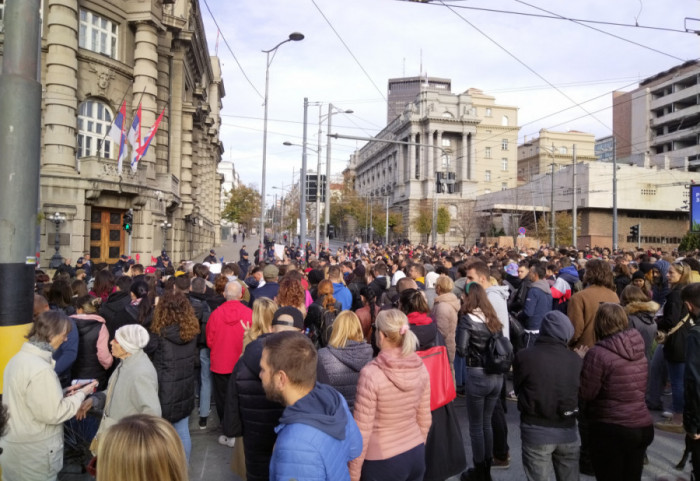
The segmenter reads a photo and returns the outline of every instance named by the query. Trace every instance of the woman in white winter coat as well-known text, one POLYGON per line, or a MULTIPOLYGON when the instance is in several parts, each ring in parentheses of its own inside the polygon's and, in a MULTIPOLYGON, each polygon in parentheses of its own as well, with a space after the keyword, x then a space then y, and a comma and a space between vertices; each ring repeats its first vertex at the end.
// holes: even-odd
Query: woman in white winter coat
POLYGON ((97 381, 76 389, 70 387, 64 393, 53 367, 52 353, 64 343, 71 328, 71 321, 62 311, 48 311, 40 314, 34 322, 25 342, 18 353, 9 360, 4 372, 4 382, 3 403, 7 405, 10 416, 7 433, 0 441, 3 453, 0 457, 3 481, 54 481, 63 465, 63 422, 70 419, 75 415, 86 396, 95 389, 97 381))

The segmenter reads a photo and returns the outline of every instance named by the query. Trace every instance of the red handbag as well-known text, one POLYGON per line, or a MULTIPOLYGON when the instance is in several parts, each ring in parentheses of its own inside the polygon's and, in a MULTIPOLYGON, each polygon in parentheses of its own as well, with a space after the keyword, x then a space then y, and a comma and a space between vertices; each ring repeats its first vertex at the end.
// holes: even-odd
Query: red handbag
POLYGON ((426 350, 421 351, 417 351, 428 371, 430 376, 431 400, 431 412, 447 404, 456 398, 456 391, 445 346, 437 346, 426 350))

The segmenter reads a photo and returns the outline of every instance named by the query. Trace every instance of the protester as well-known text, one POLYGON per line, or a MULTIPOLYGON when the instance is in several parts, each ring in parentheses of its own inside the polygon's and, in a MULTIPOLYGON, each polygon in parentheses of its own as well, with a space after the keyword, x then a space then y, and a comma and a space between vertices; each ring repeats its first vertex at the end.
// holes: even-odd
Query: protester
POLYGON ((94 297, 87 295, 76 300, 77 314, 72 317, 75 323, 79 335, 76 361, 71 365, 71 379, 94 379, 98 381, 98 391, 106 388, 108 372, 114 360, 109 350, 109 337, 104 318, 96 314, 99 301, 94 297))

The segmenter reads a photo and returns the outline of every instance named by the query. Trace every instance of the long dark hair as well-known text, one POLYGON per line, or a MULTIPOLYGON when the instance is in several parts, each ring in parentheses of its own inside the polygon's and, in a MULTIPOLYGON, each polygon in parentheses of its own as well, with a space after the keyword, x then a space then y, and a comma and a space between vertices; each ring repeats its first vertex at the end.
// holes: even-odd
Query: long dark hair
POLYGON ((99 297, 106 293, 106 294, 110 294, 114 286, 114 277, 112 273, 107 270, 100 270, 95 276, 95 280, 93 288, 93 292, 99 297))
POLYGON ((503 327, 482 286, 472 281, 465 286, 465 293, 463 296, 463 303, 461 313, 463 315, 474 313, 478 308, 484 314, 486 326, 490 332, 494 333, 502 330, 503 327))
POLYGON ((152 293, 147 282, 142 280, 134 281, 130 288, 130 292, 134 294, 140 301, 138 307, 138 315, 137 322, 143 326, 150 324, 150 318, 153 312, 153 308, 154 302, 153 297, 155 293, 152 293))
POLYGON ((406 289, 400 293, 400 298, 399 307, 402 312, 407 315, 412 312, 427 313, 430 311, 426 300, 423 294, 417 289, 406 289))

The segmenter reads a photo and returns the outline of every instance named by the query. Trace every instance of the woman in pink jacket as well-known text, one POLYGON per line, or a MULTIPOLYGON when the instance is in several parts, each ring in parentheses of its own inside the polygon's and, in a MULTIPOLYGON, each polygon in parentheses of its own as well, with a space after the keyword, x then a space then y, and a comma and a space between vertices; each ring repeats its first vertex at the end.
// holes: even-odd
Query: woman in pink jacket
POLYGON ((354 416, 363 438, 363 451, 359 457, 350 462, 350 473, 352 481, 371 481, 375 480, 390 481, 422 481, 425 470, 425 444, 431 423, 429 374, 422 361, 415 351, 418 341, 409 328, 407 316, 396 309, 380 311, 376 319, 376 341, 380 351, 379 355, 362 369, 358 382, 354 416))

